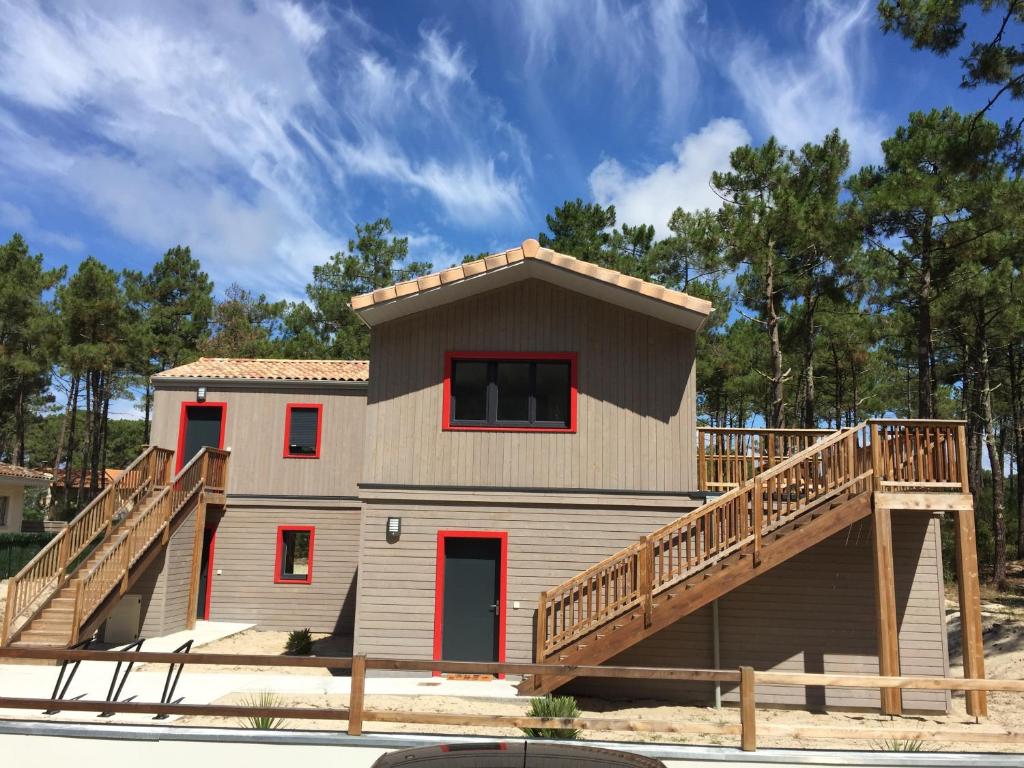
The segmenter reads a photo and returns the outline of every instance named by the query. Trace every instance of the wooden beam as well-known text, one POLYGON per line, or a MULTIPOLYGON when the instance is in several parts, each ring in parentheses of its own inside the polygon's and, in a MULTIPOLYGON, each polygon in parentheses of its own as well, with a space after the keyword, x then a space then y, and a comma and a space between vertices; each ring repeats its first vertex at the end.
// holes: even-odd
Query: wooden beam
POLYGON ((192 553, 190 580, 186 625, 187 629, 194 629, 196 624, 200 575, 204 539, 207 504, 205 491, 200 493, 196 509, 196 515, 192 553))
POLYGON ((740 669, 741 678, 740 685, 741 731, 741 747, 743 751, 756 751, 757 746, 756 727, 755 677, 753 668, 743 665, 740 669))
MULTIPOLYGON (((875 505, 872 524, 873 534, 873 560, 877 619, 879 674, 885 676, 900 676, 898 633, 894 576, 891 518, 889 509, 875 505)), ((892 715, 902 714, 901 691, 895 688, 881 688, 882 713, 892 715)))
POLYGON ((348 734, 352 736, 357 736, 362 734, 365 687, 366 657, 360 654, 352 657, 349 705, 348 734))
POLYGON ((875 492, 874 501, 877 507, 898 511, 906 510, 915 511, 953 511, 965 509, 973 509, 973 499, 969 493, 947 493, 913 492, 904 493, 894 492, 875 492))
MULTIPOLYGON (((965 678, 985 678, 984 651, 980 610, 980 589, 974 515, 973 510, 961 510, 956 513, 956 550, 959 600, 961 621, 963 665, 965 678)), ((967 695, 967 713, 976 717, 987 716, 987 697, 985 691, 969 691, 967 695)))

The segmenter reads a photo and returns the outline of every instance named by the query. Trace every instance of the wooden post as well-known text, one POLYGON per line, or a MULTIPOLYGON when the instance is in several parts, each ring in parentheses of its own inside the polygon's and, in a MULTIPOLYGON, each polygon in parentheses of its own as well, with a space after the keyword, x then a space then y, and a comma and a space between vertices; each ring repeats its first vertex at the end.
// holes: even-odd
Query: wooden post
MULTIPOLYGON (((879 674, 883 676, 900 676, 900 670, 897 616, 894 577, 891 517, 889 509, 875 505, 872 524, 873 532, 873 553, 877 618, 879 674)), ((902 714, 901 690, 897 688, 884 688, 880 690, 882 713, 890 715, 902 714)))
POLYGON ((698 430, 697 435, 697 474, 698 480, 697 487, 699 491, 707 491, 707 475, 706 458, 705 435, 698 430))
POLYGON ((881 432, 881 425, 870 421, 869 426, 869 434, 873 476, 872 481, 874 491, 880 491, 882 487, 881 483, 884 473, 882 458, 881 432))
POLYGON ((653 622, 653 605, 652 592, 654 576, 653 561, 653 552, 649 538, 645 536, 640 539, 638 578, 638 585, 643 613, 644 627, 649 628, 653 622))
POLYGON ((82 620, 83 603, 84 595, 84 582, 80 580, 76 584, 74 607, 69 645, 73 646, 79 641, 79 633, 82 620))
POLYGON ((752 523, 754 527, 754 539, 753 566, 760 566, 761 559, 762 534, 766 486, 763 480, 756 480, 753 485, 752 492, 752 523))
POLYGON ((352 736, 357 736, 362 734, 365 685, 366 657, 362 654, 356 654, 352 657, 351 680, 349 703, 348 734, 352 736))
POLYGON ((541 593, 539 597, 535 627, 535 662, 539 664, 544 662, 545 658, 545 651, 547 632, 547 591, 541 593))
POLYGON ((199 582, 199 577, 201 566, 207 507, 205 490, 200 492, 197 506, 192 555, 189 594, 189 606, 187 617, 186 627, 190 630, 195 628, 197 617, 199 582))
POLYGON ((756 729, 755 675, 752 667, 746 666, 740 666, 740 676, 741 741, 742 751, 756 751, 757 746, 756 729))
POLYGON ((2 630, 0 633, 0 647, 6 646, 10 637, 10 631, 12 620, 15 610, 17 595, 18 581, 16 577, 12 577, 8 583, 7 596, 5 607, 2 630))
MULTIPOLYGON (((980 607, 980 591, 974 513, 973 509, 956 511, 956 546, 964 671, 965 678, 985 678, 984 653, 980 607)), ((987 716, 987 693, 979 690, 966 692, 967 714, 977 717, 987 716)))

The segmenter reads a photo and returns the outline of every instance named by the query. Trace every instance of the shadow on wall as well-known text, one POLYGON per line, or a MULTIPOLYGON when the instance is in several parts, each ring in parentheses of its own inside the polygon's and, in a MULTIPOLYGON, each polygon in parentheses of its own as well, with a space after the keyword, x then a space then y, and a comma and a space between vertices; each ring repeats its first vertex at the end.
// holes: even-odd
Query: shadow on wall
MULTIPOLYGON (((722 598, 719 602, 720 668, 735 669, 744 664, 767 670, 783 664, 788 670, 816 673, 835 670, 840 656, 849 664, 866 665, 868 673, 877 673, 877 639, 870 521, 861 521, 722 598), (803 660, 798 671, 790 662, 795 659, 803 660)), ((711 606, 704 607, 607 662, 614 665, 713 668, 711 606)), ((902 633, 906 621, 916 574, 926 550, 930 515, 907 512, 897 527, 894 514, 895 576, 898 624, 902 633)), ((711 684, 645 682, 644 697, 707 706, 714 698, 711 684)), ((633 698, 627 681, 576 681, 566 688, 581 694, 623 699, 633 698)), ((826 708, 826 688, 810 685, 803 689, 802 707, 814 711, 826 708)), ((760 693, 794 699, 800 688, 759 686, 760 693)), ((934 616, 937 643, 941 642, 943 610, 940 604, 934 616)), ((736 685, 721 684, 722 696, 735 692, 736 685)), ((930 651, 938 661, 941 652, 930 651)), ((939 590, 929 581, 926 588, 939 590)), ((906 644, 900 650, 907 656, 906 644)))
POLYGON ((384 324, 374 331, 371 355, 374 365, 367 399, 370 406, 434 388, 440 401, 444 372, 444 354, 448 351, 523 351, 578 352, 579 358, 578 384, 580 397, 609 404, 667 424, 678 414, 693 368, 695 334, 684 329, 538 280, 531 279, 384 324))

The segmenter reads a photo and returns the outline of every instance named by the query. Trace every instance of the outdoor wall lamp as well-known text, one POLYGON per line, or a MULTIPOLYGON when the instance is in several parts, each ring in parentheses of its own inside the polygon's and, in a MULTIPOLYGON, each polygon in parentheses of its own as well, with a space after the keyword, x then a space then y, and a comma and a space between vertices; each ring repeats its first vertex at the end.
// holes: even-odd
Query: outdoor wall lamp
POLYGON ((197 396, 197 402, 205 402, 207 392, 206 387, 202 386, 197 389, 196 398, 197 396))
POLYGON ((401 533, 401 517, 388 517, 386 525, 386 539, 388 543, 394 543, 399 540, 401 533))

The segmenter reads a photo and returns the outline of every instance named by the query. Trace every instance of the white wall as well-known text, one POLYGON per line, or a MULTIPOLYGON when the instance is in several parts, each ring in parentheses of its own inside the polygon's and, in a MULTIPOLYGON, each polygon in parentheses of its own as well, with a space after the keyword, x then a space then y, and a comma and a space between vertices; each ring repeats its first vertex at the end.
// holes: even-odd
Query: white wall
POLYGON ((6 525, 0 526, 0 531, 11 532, 19 532, 21 529, 24 492, 24 486, 20 484, 8 483, 0 480, 0 497, 8 496, 7 516, 6 525))

